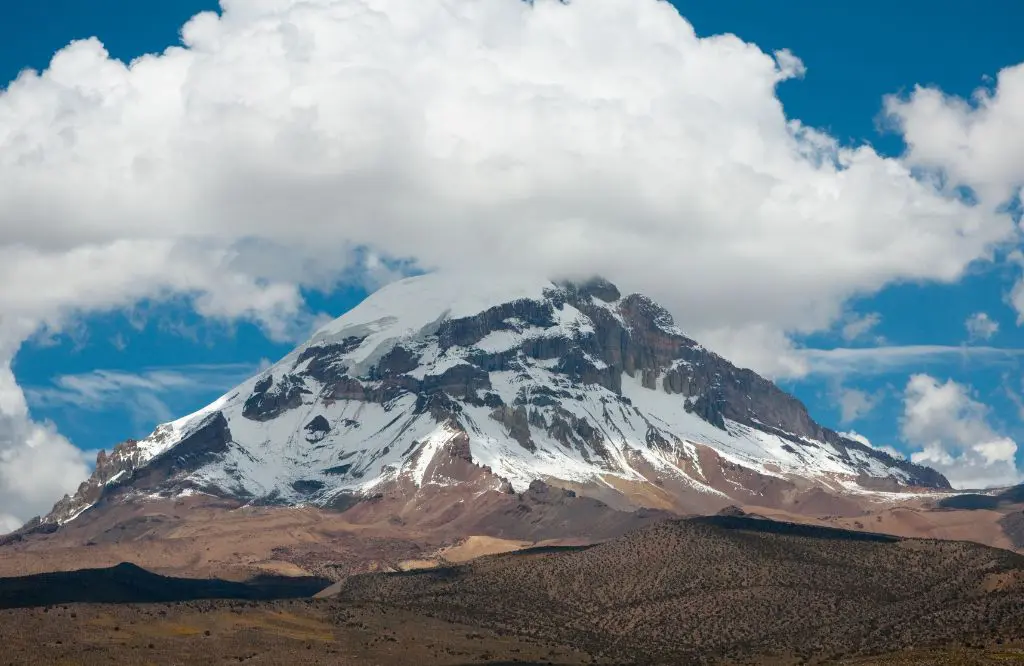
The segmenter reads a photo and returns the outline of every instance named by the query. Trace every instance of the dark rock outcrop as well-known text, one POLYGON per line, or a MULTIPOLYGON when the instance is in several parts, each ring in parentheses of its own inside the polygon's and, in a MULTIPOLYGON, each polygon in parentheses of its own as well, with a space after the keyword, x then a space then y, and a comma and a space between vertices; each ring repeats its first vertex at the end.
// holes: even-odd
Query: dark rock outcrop
POLYGON ((317 442, 323 439, 331 430, 330 424, 324 416, 318 415, 311 420, 304 428, 307 441, 312 442, 317 442))
POLYGON ((515 407, 503 406, 496 409, 492 412, 491 417, 505 426, 509 435, 530 452, 536 451, 536 446, 531 437, 529 417, 524 406, 520 405, 515 407))
POLYGON ((474 316, 443 321, 438 329, 437 336, 442 351, 456 346, 465 347, 472 346, 494 331, 514 330, 523 327, 549 328, 555 324, 553 305, 549 302, 543 302, 526 299, 522 299, 490 308, 474 316))
POLYGON ((303 402, 303 396, 311 393, 299 376, 288 374, 275 383, 273 376, 269 375, 256 384, 251 395, 245 402, 242 413, 244 417, 257 421, 267 421, 277 417, 286 411, 300 407, 303 402))
POLYGON ((172 448, 147 461, 141 454, 138 441, 130 440, 119 445, 108 455, 102 451, 98 454, 96 467, 92 475, 79 488, 73 496, 65 495, 43 519, 42 523, 57 524, 63 522, 125 488, 137 490, 153 490, 172 480, 186 476, 203 466, 220 459, 231 443, 231 435, 226 418, 218 411, 210 414, 187 436, 172 448))
POLYGON ((218 411, 209 415, 187 436, 171 449, 156 456, 144 466, 133 471, 130 480, 131 486, 136 489, 149 489, 158 487, 168 480, 184 477, 206 465, 220 460, 231 444, 232 438, 228 423, 223 414, 218 411))

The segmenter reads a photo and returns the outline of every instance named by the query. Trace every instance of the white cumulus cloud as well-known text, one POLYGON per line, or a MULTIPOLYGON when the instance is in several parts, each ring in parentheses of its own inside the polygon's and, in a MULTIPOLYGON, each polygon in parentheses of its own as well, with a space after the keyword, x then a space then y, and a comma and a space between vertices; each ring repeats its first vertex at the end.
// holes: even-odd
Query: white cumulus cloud
POLYGON ((905 441, 916 449, 910 456, 912 461, 933 467, 944 473, 954 486, 960 488, 979 488, 1019 483, 1024 477, 1016 464, 1017 443, 1012 439, 997 433, 988 421, 989 408, 972 397, 969 387, 950 380, 942 382, 929 375, 918 374, 911 377, 904 392, 904 412, 901 424, 901 434, 905 441))
MULTIPOLYGON (((1024 183, 1024 163, 1019 158, 1024 148, 1024 62, 1002 69, 990 84, 976 89, 970 99, 949 95, 934 87, 916 86, 908 96, 887 96, 885 104, 887 114, 902 133, 908 146, 906 158, 908 163, 929 170, 935 183, 951 194, 958 188, 969 188, 970 194, 989 208, 1001 205, 1019 209, 1023 202, 1021 188, 1024 183)), ((1018 313, 1018 325, 1024 323, 1024 277, 1020 277, 1007 299, 1018 313)))
POLYGON ((974 189, 978 197, 991 203, 1002 203, 1019 196, 1018 189, 1024 181, 1024 166, 1018 158, 1024 148, 1024 63, 1002 68, 991 86, 979 87, 969 100, 949 95, 934 87, 916 86, 908 96, 887 96, 885 103, 887 112, 900 128, 908 146, 908 158, 912 163, 940 171, 947 188, 965 186, 974 189))

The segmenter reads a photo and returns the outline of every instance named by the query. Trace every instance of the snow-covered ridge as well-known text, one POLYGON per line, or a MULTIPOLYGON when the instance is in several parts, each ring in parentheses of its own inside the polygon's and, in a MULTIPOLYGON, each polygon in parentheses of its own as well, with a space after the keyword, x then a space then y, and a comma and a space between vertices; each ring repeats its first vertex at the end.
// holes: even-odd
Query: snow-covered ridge
MULTIPOLYGON (((665 311, 642 296, 623 296, 608 282, 563 287, 549 281, 498 280, 470 283, 456 275, 428 275, 395 282, 321 329, 281 361, 194 414, 162 426, 131 449, 131 465, 110 485, 133 484, 137 471, 158 463, 168 469, 164 492, 200 491, 265 501, 329 504, 342 493, 369 493, 383 484, 408 483, 413 487, 461 482, 449 476, 427 474, 456 441, 467 440, 469 458, 520 490, 537 478, 612 489, 621 483, 670 485, 685 492, 726 499, 751 491, 749 478, 774 479, 785 487, 821 486, 837 492, 870 492, 859 483, 866 477, 899 486, 932 480, 924 469, 894 460, 818 427, 799 432, 785 423, 805 424, 801 405, 749 371, 739 371, 682 334, 665 311), (759 408, 771 417, 772 426, 764 425, 759 408), (740 398, 722 391, 736 386, 740 398)), ((73 499, 63 509, 64 519, 82 508, 73 499)))
POLYGON ((347 313, 322 327, 313 334, 309 344, 328 344, 352 337, 366 337, 360 347, 347 357, 354 363, 353 372, 357 374, 392 348, 397 341, 427 337, 436 331, 442 320, 469 317, 498 305, 524 299, 543 299, 545 290, 557 288, 550 280, 523 280, 504 277, 470 283, 466 277, 457 274, 435 273, 400 280, 385 286, 347 313))

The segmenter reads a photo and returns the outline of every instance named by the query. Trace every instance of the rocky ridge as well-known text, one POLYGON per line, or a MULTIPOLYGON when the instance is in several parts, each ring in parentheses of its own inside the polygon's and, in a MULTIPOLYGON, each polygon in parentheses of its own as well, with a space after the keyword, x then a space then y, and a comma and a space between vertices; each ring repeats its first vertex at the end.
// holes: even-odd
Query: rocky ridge
POLYGON ((800 402, 754 372, 739 368, 682 334, 667 311, 642 294, 625 295, 601 278, 581 283, 499 282, 471 286, 451 276, 429 275, 399 281, 379 291, 270 368, 197 413, 160 427, 144 440, 126 442, 99 456, 94 475, 38 522, 61 525, 90 508, 129 497, 173 497, 197 492, 255 502, 345 507, 362 498, 398 493, 411 497, 429 486, 464 486, 475 493, 523 491, 537 479, 623 507, 650 506, 678 511, 704 511, 738 503, 792 504, 822 491, 830 496, 921 488, 949 488, 939 473, 846 438, 816 423, 800 402))

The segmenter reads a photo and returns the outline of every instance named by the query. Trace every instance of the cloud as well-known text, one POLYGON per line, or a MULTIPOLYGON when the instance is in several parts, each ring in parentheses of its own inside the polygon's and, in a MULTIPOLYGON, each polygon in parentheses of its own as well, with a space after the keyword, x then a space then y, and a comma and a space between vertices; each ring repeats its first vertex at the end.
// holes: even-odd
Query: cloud
POLYGON ((1024 325, 1024 254, 1019 250, 1014 250, 1007 257, 1008 263, 1015 265, 1020 274, 1010 292, 1006 294, 1004 298, 1005 302, 1017 312, 1016 322, 1018 326, 1024 325))
POLYGON ((905 455, 891 446, 887 445, 874 445, 866 436, 862 435, 855 431, 849 431, 838 433, 844 437, 859 442, 876 450, 882 451, 898 459, 906 459, 905 455))
POLYGON ((822 349, 808 348, 794 349, 789 352, 795 356, 799 367, 804 369, 803 376, 857 376, 877 375, 932 365, 944 365, 954 362, 968 362, 990 365, 1007 364, 1017 364, 1024 353, 1024 348, 1005 348, 982 346, 905 345, 897 346, 822 349))
POLYGON ((960 488, 979 488, 1019 483, 1024 477, 1016 465, 1017 444, 1011 438, 998 434, 988 422, 989 408, 972 398, 970 388, 951 380, 944 383, 928 375, 918 374, 911 377, 904 392, 904 412, 901 423, 901 435, 906 442, 917 449, 910 456, 913 462, 930 466, 944 473, 954 486, 960 488))
POLYGON ((164 401, 167 395, 179 396, 208 392, 212 390, 228 390, 261 369, 257 364, 238 363, 180 366, 148 369, 135 373, 102 369, 80 374, 59 376, 53 379, 51 387, 28 387, 24 390, 31 406, 71 406, 83 410, 100 411, 116 406, 128 409, 138 426, 148 427, 156 423, 169 421, 176 417, 164 401))
POLYGON ((109 343, 118 351, 123 351, 127 349, 128 343, 125 337, 122 332, 118 332, 109 339, 109 343))
POLYGON ((840 420, 844 425, 860 419, 870 413, 881 401, 883 395, 879 393, 870 393, 859 389, 845 388, 840 387, 838 398, 841 414, 840 420))
MULTIPOLYGON (((992 85, 976 89, 970 99, 949 95, 934 87, 915 86, 910 95, 885 97, 885 112, 895 128, 902 133, 907 146, 906 161, 918 168, 928 170, 936 184, 949 193, 965 192, 989 208, 1002 206, 1019 214, 1023 203, 1021 189, 1024 184, 1024 165, 1019 158, 1024 146, 1024 62, 1002 69, 992 85)), ((1013 286, 1008 300, 1018 313, 1018 325, 1024 324, 1024 275, 1013 286)))
POLYGON ((776 378, 804 377, 811 369, 802 350, 797 349, 790 338, 780 328, 761 324, 753 324, 739 327, 722 327, 700 330, 692 334, 696 339, 737 366, 755 369, 763 375, 776 378))
POLYGON ((880 313, 873 312, 862 315, 851 314, 847 317, 841 329, 841 335, 845 341, 851 342, 865 336, 881 323, 882 318, 880 313))
POLYGON ((89 473, 89 461, 84 453, 59 434, 51 424, 31 422, 23 395, 15 380, 9 364, 0 364, 0 531, 8 531, 19 526, 28 518, 48 511, 56 499, 65 493, 73 491, 89 473))
POLYGON ((155 393, 190 388, 195 385, 194 380, 176 371, 151 370, 139 374, 105 370, 96 370, 88 373, 58 376, 53 381, 55 387, 45 388, 28 388, 26 392, 30 403, 49 406, 63 404, 94 410, 100 410, 115 402, 120 402, 125 394, 138 391, 146 391, 155 393))
POLYGON ((944 187, 951 191, 958 187, 970 187, 978 198, 991 204, 1000 204, 1019 197, 1018 189, 1024 181, 1024 167, 1018 157, 1024 149, 1024 63, 1001 69, 993 86, 977 88, 969 100, 946 94, 934 87, 915 86, 908 96, 890 96, 885 99, 886 113, 903 135, 908 147, 907 158, 910 163, 936 171, 941 176, 944 187))
POLYGON ((20 344, 43 328, 60 331, 82 313, 129 308, 140 301, 185 298, 202 317, 257 321, 273 338, 293 338, 311 322, 301 293, 358 277, 377 283, 402 270, 456 267, 479 280, 494 272, 516 271, 569 277, 602 273, 627 288, 645 292, 683 315, 679 324, 730 357, 761 370, 796 373, 803 362, 786 335, 830 328, 851 296, 870 294, 897 280, 956 282, 968 267, 1017 235, 1012 218, 990 206, 968 204, 931 179, 919 179, 905 161, 881 157, 867 145, 849 147, 785 114, 775 88, 806 71, 795 53, 768 53, 731 35, 700 38, 669 3, 652 0, 536 0, 222 0, 223 14, 198 14, 181 29, 182 45, 126 63, 111 59, 97 39, 74 42, 58 52, 44 72, 25 71, 0 94, 0 359, 11 359, 20 344))
POLYGON ((597 0, 578 2, 355 0, 281 1, 270 3, 225 2, 223 17, 202 13, 182 28, 184 46, 126 64, 110 59, 97 40, 78 41, 56 54, 47 72, 22 74, 0 99, 5 127, 0 173, 6 184, 0 209, 23 224, 3 226, 0 243, 12 243, 1 308, 111 307, 163 292, 193 293, 204 314, 264 318, 271 326, 300 307, 294 284, 327 284, 350 265, 353 247, 366 247, 431 268, 454 263, 473 271, 599 272, 668 302, 698 329, 755 326, 812 329, 829 324, 845 298, 902 279, 957 280, 967 265, 1013 234, 1010 217, 965 204, 916 179, 901 161, 882 158, 866 146, 849 148, 785 115, 775 92, 779 84, 804 72, 802 62, 786 51, 773 56, 732 36, 700 38, 668 2, 597 0), (16 298, 29 281, 43 287, 38 307, 16 298), (673 280, 681 272, 702 279, 673 280))
POLYGON ((998 332, 999 328, 998 322, 990 318, 988 314, 984 312, 978 312, 969 316, 965 322, 965 326, 967 330, 970 342, 981 341, 986 341, 990 339, 998 332))
POLYGON ((1019 419, 1024 420, 1024 395, 1015 390, 1011 382, 1016 381, 1022 387, 1024 387, 1024 383, 1019 376, 1015 376, 1015 380, 1011 380, 1010 375, 1004 374, 1001 379, 1001 387, 1004 394, 1007 398, 1013 404, 1016 409, 1017 413, 1019 419))

